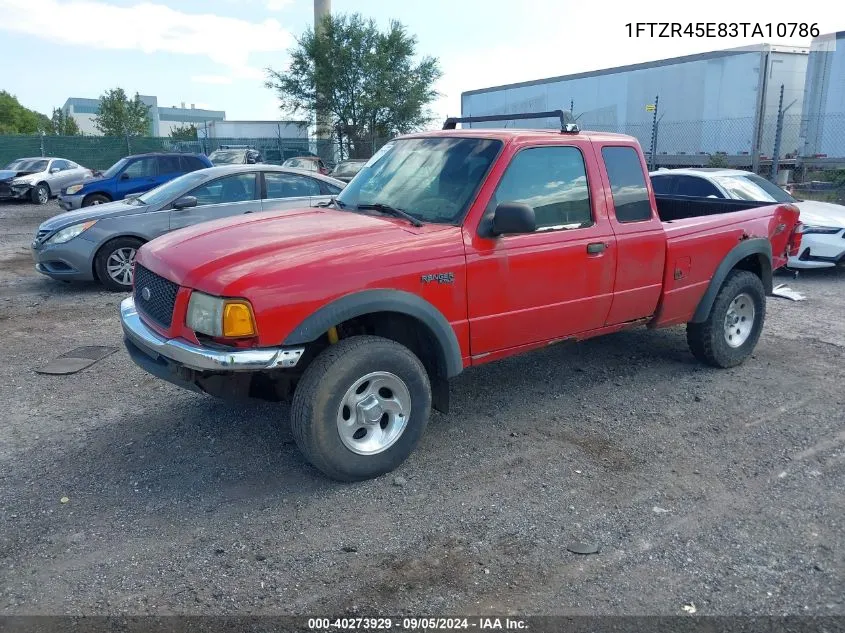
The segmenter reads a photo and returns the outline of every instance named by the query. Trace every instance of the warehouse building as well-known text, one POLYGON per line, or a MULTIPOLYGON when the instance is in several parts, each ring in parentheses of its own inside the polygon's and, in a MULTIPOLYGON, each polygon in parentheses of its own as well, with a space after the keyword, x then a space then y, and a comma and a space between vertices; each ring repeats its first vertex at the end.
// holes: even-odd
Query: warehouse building
POLYGON ((816 37, 812 42, 809 57, 806 79, 801 130, 804 156, 823 158, 845 158, 845 31, 816 37))
MULTIPOLYGON (((157 96, 139 95, 141 101, 149 107, 150 121, 149 136, 153 137, 169 135, 173 128, 188 124, 192 124, 199 127, 211 122, 225 120, 225 111, 219 111, 195 108, 193 103, 186 109, 184 101, 180 107, 167 107, 159 106, 157 96)), ((75 120, 81 132, 87 135, 102 135, 93 122, 99 108, 99 99, 71 97, 65 102, 63 109, 67 115, 75 120)))
MULTIPOLYGON (((788 115, 800 118, 804 100, 804 83, 810 49, 767 45, 756 45, 595 71, 468 91, 462 94, 462 116, 571 109, 583 129, 619 132, 636 136, 647 152, 651 144, 655 99, 659 121, 656 153, 661 165, 706 163, 706 154, 726 153, 734 165, 753 164, 755 154, 770 158, 774 147, 776 123, 781 84, 784 88, 784 107, 789 106, 788 115)), ((796 153, 800 150, 799 126, 784 126, 781 155, 796 153)), ((515 127, 555 127, 556 121, 549 119, 508 123, 515 127)), ((502 125, 494 123, 475 123, 473 127, 502 125)))

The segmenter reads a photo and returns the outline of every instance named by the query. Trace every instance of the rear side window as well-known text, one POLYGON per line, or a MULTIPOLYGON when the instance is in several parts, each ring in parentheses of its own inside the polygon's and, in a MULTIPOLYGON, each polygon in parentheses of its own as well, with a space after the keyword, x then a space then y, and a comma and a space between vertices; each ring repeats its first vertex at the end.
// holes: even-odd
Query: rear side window
POLYGON ((316 196, 321 194, 320 187, 316 180, 308 177, 280 172, 265 172, 266 192, 267 199, 275 199, 310 196, 316 196))
POLYGON ((616 219, 621 223, 647 221, 652 218, 652 211, 644 174, 638 153, 631 147, 603 147, 602 153, 609 179, 614 202, 616 219))
POLYGON ((580 150, 574 147, 558 146, 522 150, 511 161, 494 195, 495 205, 504 202, 520 202, 532 207, 535 211, 537 231, 588 226, 593 223, 584 160, 580 150))
POLYGON ((321 193, 328 195, 336 195, 340 193, 342 189, 334 185, 320 181, 321 193))
POLYGON ((206 168, 206 165, 198 158, 194 156, 181 156, 182 171, 186 172, 190 172, 206 168))

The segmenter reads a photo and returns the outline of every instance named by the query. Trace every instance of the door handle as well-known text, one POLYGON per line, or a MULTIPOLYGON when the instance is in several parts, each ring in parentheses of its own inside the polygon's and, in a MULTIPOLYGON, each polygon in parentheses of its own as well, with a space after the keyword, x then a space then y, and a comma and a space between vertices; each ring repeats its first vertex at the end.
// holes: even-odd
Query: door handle
POLYGON ((604 252, 608 245, 602 242, 596 242, 594 243, 589 243, 587 246, 587 253, 592 255, 597 254, 604 252))

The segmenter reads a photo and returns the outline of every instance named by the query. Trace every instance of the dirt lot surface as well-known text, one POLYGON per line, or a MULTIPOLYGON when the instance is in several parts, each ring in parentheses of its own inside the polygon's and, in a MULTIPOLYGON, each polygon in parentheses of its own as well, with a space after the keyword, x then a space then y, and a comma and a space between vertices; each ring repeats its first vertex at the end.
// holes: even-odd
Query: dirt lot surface
POLYGON ((694 603, 699 614, 845 614, 845 270, 778 278, 808 295, 805 302, 770 299, 767 324, 754 357, 736 370, 715 370, 699 365, 687 350, 683 328, 629 331, 567 348, 555 348, 466 372, 453 383, 451 415, 435 414, 417 451, 396 473, 354 486, 328 482, 304 461, 292 441, 286 407, 260 403, 233 404, 180 390, 145 374, 130 362, 122 347, 117 309, 122 297, 89 284, 61 284, 35 273, 27 247, 39 223, 58 208, 14 204, 0 206, 0 336, 4 349, 0 385, 0 614, 148 614, 403 614, 683 614, 682 605, 694 603), (56 377, 35 374, 32 369, 75 347, 114 345, 119 351, 76 375, 56 377), (576 540, 599 545, 599 554, 581 557, 566 550, 576 540))

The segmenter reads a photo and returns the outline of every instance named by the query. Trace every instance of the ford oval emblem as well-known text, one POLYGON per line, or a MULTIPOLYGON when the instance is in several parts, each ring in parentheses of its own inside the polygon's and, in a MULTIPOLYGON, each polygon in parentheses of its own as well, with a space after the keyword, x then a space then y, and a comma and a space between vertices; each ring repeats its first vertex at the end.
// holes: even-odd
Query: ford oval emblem
POLYGON ((151 293, 148 287, 144 287, 141 292, 141 296, 145 301, 149 301, 151 297, 151 293))

